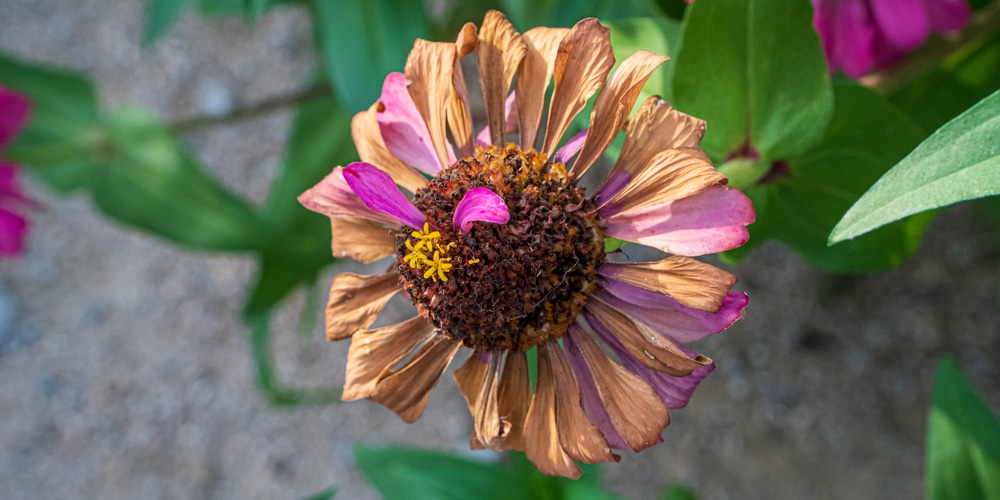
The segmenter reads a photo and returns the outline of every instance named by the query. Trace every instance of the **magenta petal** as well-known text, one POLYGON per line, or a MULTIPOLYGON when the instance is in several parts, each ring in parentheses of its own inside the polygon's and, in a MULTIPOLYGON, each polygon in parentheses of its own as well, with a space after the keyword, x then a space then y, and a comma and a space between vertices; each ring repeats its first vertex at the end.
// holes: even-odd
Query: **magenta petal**
POLYGON ((925 7, 927 11, 927 16, 930 21, 930 29, 935 32, 954 31, 964 28, 969 18, 971 11, 970 7, 965 0, 924 0, 925 7))
POLYGON ((379 101, 383 108, 376 115, 383 141, 390 152, 406 164, 432 175, 438 174, 442 167, 439 163, 427 126, 408 92, 405 75, 397 72, 389 74, 384 81, 381 95, 379 101))
POLYGON ((720 185, 713 185, 691 196, 624 213, 613 213, 614 207, 607 205, 597 212, 608 221, 605 232, 607 236, 654 247, 674 255, 696 256, 728 250, 741 246, 748 240, 749 236, 746 226, 755 221, 755 211, 749 199, 740 191, 720 185))
POLYGON ((299 196, 298 200, 306 209, 331 217, 357 217, 395 226, 400 222, 395 218, 372 210, 358 197, 347 183, 343 175, 344 169, 338 167, 317 184, 299 196))
POLYGON ((473 222, 480 221, 503 224, 509 220, 509 213, 503 198, 486 187, 470 189, 456 207, 453 222, 454 226, 460 228, 464 234, 471 229, 473 222))
POLYGON ((901 51, 910 51, 923 43, 929 33, 930 25, 924 6, 924 0, 895 0, 891 1, 875 1, 869 3, 873 17, 886 40, 901 51))
POLYGON ((0 86, 0 149, 12 141, 16 134, 26 122, 31 111, 31 103, 26 97, 0 86))
POLYGON ((582 335, 588 335, 576 324, 572 324, 563 338, 563 349, 575 375, 581 393, 584 412, 588 419, 604 436, 611 448, 625 450, 631 448, 616 429, 613 424, 594 381, 591 371, 585 360, 579 347, 579 342, 573 338, 582 335))
POLYGON ((875 63, 874 44, 876 31, 867 6, 863 0, 842 0, 833 20, 833 34, 837 51, 835 55, 836 62, 849 77, 856 78, 862 76, 872 69, 875 63))
MULTIPOLYGON (((519 117, 516 104, 516 91, 512 91, 509 95, 505 102, 505 132, 510 133, 517 131, 519 123, 519 117)), ((477 136, 475 142, 476 146, 482 146, 487 147, 491 145, 490 130, 488 124, 480 132, 477 136)))
POLYGON ((415 229, 420 229, 426 221, 426 217, 408 200, 395 183, 391 176, 372 165, 364 162, 353 162, 343 169, 344 178, 351 189, 370 210, 391 216, 403 224, 415 229))
POLYGON ((14 213, 0 207, 0 257, 8 257, 17 256, 21 254, 28 224, 26 219, 14 213))
POLYGON ((566 143, 563 147, 556 151, 553 162, 566 164, 579 152, 586 139, 589 131, 589 127, 577 134, 566 143))

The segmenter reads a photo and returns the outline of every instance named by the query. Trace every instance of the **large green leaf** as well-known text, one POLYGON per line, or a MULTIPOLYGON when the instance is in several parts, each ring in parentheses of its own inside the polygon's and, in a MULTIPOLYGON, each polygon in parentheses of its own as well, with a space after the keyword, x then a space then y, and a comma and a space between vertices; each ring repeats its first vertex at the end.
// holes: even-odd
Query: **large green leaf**
POLYGON ((394 71, 402 71, 408 54, 416 38, 429 38, 429 29, 422 3, 409 0, 379 0, 361 1, 313 0, 314 12, 314 28, 325 69, 341 102, 351 111, 356 112, 368 108, 380 95, 382 83, 387 74, 394 71))
POLYGON ((710 155, 721 158, 749 144, 766 159, 775 160, 805 153, 821 139, 830 116, 833 102, 825 61, 819 40, 812 26, 812 9, 808 0, 713 0, 694 2, 688 9, 673 82, 673 100, 678 109, 707 121, 708 127, 703 146, 710 155))
POLYGON ((915 124, 883 98, 866 88, 846 82, 835 86, 836 108, 828 129, 821 143, 809 153, 789 159, 776 168, 787 168, 785 175, 747 190, 757 210, 757 222, 749 227, 751 236, 747 245, 724 254, 728 260, 737 260, 764 241, 771 239, 781 240, 816 266, 831 272, 864 272, 891 268, 916 250, 931 215, 924 215, 904 220, 858 239, 829 247, 826 236, 843 214, 886 170, 919 143, 924 134, 915 124))
POLYGON ((940 364, 935 374, 932 406, 929 411, 926 458, 926 480, 927 498, 934 500, 995 499, 1000 497, 1000 424, 995 416, 978 395, 971 384, 961 373, 950 358, 946 358, 940 364))
POLYGON ((851 208, 833 230, 829 237, 831 244, 855 237, 909 215, 971 199, 1000 194, 1000 90, 971 108, 938 130, 874 184, 851 208))

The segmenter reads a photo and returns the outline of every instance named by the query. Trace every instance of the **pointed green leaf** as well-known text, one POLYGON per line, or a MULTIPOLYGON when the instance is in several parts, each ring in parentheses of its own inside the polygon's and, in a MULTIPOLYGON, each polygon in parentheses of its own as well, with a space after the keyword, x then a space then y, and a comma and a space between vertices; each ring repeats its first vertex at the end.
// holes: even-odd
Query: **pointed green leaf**
POLYGON ((821 139, 832 110, 833 100, 825 62, 819 40, 812 26, 812 8, 808 0, 713 0, 695 2, 688 8, 680 50, 676 60, 673 99, 677 109, 707 121, 708 127, 703 146, 710 155, 721 158, 749 143, 767 159, 782 159, 806 152, 821 139))
POLYGON ((146 47, 151 45, 168 31, 179 18, 183 12, 193 0, 147 0, 145 8, 145 19, 142 45, 146 47))
POLYGON ((878 181, 851 208, 830 234, 830 244, 852 238, 909 215, 971 199, 1000 194, 1000 90, 971 108, 938 130, 878 181))
POLYGON ((336 388, 311 388, 297 389, 284 386, 278 379, 278 373, 274 366, 273 355, 271 346, 272 342, 270 325, 271 311, 264 311, 260 313, 245 315, 244 320, 251 332, 251 345, 253 358, 257 369, 256 378, 258 388, 271 406, 282 407, 325 405, 339 402, 341 391, 336 388))

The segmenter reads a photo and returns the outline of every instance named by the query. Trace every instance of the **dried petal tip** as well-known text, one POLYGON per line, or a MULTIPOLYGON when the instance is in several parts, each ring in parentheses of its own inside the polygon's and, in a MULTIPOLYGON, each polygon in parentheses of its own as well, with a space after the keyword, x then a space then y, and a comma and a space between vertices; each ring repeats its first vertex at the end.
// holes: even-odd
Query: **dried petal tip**
POLYGON ((351 189, 362 201, 371 210, 394 217, 402 223, 412 228, 420 228, 427 218, 415 207, 414 207, 396 185, 392 177, 370 164, 362 162, 355 162, 344 168, 344 178, 351 189))
POLYGON ((474 221, 482 221, 503 224, 509 221, 509 213, 503 198, 487 188, 480 187, 469 190, 456 207, 453 221, 455 227, 460 227, 463 233, 467 233, 471 228, 474 221))

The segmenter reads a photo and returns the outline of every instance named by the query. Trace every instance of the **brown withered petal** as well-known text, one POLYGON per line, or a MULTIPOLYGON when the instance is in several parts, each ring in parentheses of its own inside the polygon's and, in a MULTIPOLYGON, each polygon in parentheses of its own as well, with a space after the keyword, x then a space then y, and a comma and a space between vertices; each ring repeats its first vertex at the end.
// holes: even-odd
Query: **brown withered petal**
POLYGON ((589 18, 578 22, 562 40, 559 47, 553 71, 555 84, 549 107, 549 113, 543 145, 543 152, 551 158, 571 121, 583 108, 590 97, 604 82, 615 61, 610 41, 610 30, 600 24, 597 19, 589 18))
POLYGON ((706 125, 704 121, 678 111, 659 96, 653 96, 646 99, 626 125, 626 133, 622 150, 608 178, 613 178, 616 172, 623 171, 632 176, 647 166, 655 155, 667 149, 688 148, 698 148, 705 133, 706 125))
POLYGON ((404 73, 408 82, 408 92, 426 124, 442 170, 450 165, 447 141, 447 114, 454 90, 453 85, 453 74, 457 52, 455 44, 446 42, 433 42, 417 39, 406 61, 404 73))
POLYGON ((402 289, 398 281, 398 274, 394 271, 380 275, 361 275, 345 272, 336 276, 331 286, 326 313, 326 333, 328 341, 340 340, 351 336, 358 331, 365 330, 373 323, 390 298, 402 289))
POLYGON ((422 414, 426 406, 429 393, 436 385, 442 374, 461 346, 460 342, 439 334, 431 338, 409 363, 384 377, 377 384, 374 393, 369 396, 370 400, 380 403, 396 413, 407 423, 415 422, 422 414))
POLYGON ((560 42, 570 30, 565 28, 536 27, 524 33, 521 37, 526 46, 526 51, 518 70, 516 84, 516 101, 518 110, 520 143, 522 149, 534 148, 537 137, 537 133, 544 106, 544 100, 547 88, 551 79, 560 42))
POLYGON ((542 474, 565 476, 576 480, 583 473, 571 456, 562 448, 559 435, 560 428, 556 418, 556 389, 551 364, 542 360, 542 353, 540 349, 535 392, 526 419, 524 433, 525 454, 542 474))
POLYGON ((524 450, 524 427, 531 400, 532 389, 529 374, 526 354, 522 352, 511 352, 507 354, 500 382, 498 398, 499 414, 512 425, 503 444, 504 449, 517 450, 524 450))
POLYGON ((352 117, 351 130, 352 138, 361 160, 377 166, 392 177, 395 182, 411 192, 423 187, 427 184, 427 179, 418 172, 406 165, 388 151, 382 138, 377 119, 380 103, 376 102, 368 110, 359 112, 352 117))
POLYGON ((481 351, 474 351, 468 360, 460 369, 455 371, 455 379, 465 397, 471 413, 474 417, 475 427, 473 440, 479 442, 480 446, 497 450, 501 450, 501 444, 508 434, 511 424, 498 413, 498 387, 500 379, 500 371, 502 359, 502 353, 490 353, 488 363, 481 362, 481 351))
MULTIPOLYGON (((455 371, 454 378, 460 390, 466 401, 471 415, 476 416, 476 406, 479 396, 479 390, 489 365, 481 360, 481 352, 474 350, 468 359, 460 368, 455 371)), ((486 449, 485 445, 480 441, 476 429, 474 429, 470 438, 470 446, 474 449, 486 449)))
POLYGON ((346 401, 355 400, 367 397, 373 393, 380 378, 388 374, 395 365, 404 359, 431 336, 434 331, 434 326, 420 315, 397 324, 368 331, 356 332, 352 338, 347 360, 347 367, 342 399, 346 401))
POLYGON ((570 349, 579 349, 590 370, 599 393, 616 430, 633 450, 638 451, 656 444, 659 436, 670 420, 668 411, 657 394, 650 385, 623 367, 611 361, 598 344, 588 335, 579 330, 570 329, 564 339, 568 339, 570 349))
POLYGON ((487 124, 490 128, 491 140, 492 145, 503 145, 505 132, 505 100, 516 70, 525 53, 526 47, 519 34, 503 14, 495 10, 489 10, 486 15, 480 30, 477 56, 478 60, 479 78, 487 116, 487 124))
POLYGON ((717 312, 726 295, 737 280, 733 274, 689 257, 673 256, 660 261, 648 263, 620 264, 605 263, 599 272, 611 278, 655 292, 670 296, 687 306, 713 313, 717 312))
POLYGON ((474 155, 473 127, 467 86, 461 64, 462 58, 475 50, 478 40, 475 24, 467 22, 460 31, 455 43, 456 49, 456 56, 453 69, 452 94, 449 102, 447 120, 458 151, 461 157, 474 155))
POLYGON ((617 212, 634 210, 690 196, 714 184, 726 181, 726 177, 715 169, 707 155, 701 149, 687 148, 665 150, 654 156, 647 166, 636 173, 621 190, 607 200, 602 200, 601 205, 612 204, 617 212))
POLYGON ((396 239, 387 228, 366 219, 351 217, 331 217, 331 249, 334 256, 340 258, 351 258, 365 263, 369 263, 395 253, 396 249, 396 239))
POLYGON ((672 343, 642 323, 617 310, 595 297, 589 297, 586 309, 595 316, 626 348, 632 355, 647 367, 677 377, 684 377, 697 369, 711 364, 712 360, 701 355, 693 359, 672 343))
POLYGON ((571 175, 576 178, 581 177, 605 151, 624 126, 643 86, 655 69, 669 58, 657 55, 645 50, 640 50, 622 62, 612 74, 598 95, 593 106, 592 118, 587 137, 577 158, 571 169, 571 175))
POLYGON ((547 343, 539 346, 538 357, 539 364, 548 361, 551 365, 556 390, 556 421, 559 432, 559 441, 564 451, 573 459, 591 464, 602 462, 620 461, 621 457, 611 452, 608 442, 601 433, 587 418, 583 409, 580 397, 580 390, 572 370, 561 348, 554 338, 547 343))

